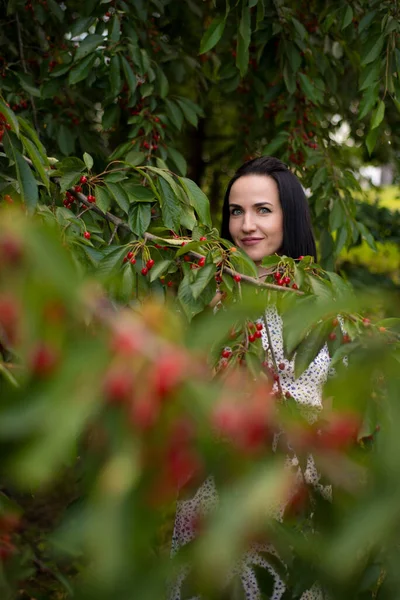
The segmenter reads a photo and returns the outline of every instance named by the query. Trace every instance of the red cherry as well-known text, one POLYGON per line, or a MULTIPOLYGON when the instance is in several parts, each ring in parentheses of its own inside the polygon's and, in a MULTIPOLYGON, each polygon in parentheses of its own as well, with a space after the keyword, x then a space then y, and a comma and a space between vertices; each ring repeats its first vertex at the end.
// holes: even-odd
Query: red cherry
POLYGON ((96 201, 96 199, 94 195, 90 195, 90 193, 87 197, 88 202, 93 203, 97 202, 96 201))
POLYGON ((294 284, 293 282, 292 289, 298 290, 298 286, 295 282, 294 284))
POLYGON ((254 334, 255 338, 259 338, 258 339, 262 337, 261 331, 257 330, 254 334))
POLYGON ((83 234, 86 239, 90 239, 91 237, 91 236, 90 232, 86 231, 85 230, 84 234, 83 234))
POLYGON ((286 276, 282 279, 283 284, 285 285, 289 284, 291 280, 290 277, 286 276))
POLYGON ((185 355, 178 350, 172 352, 166 353, 159 357, 153 367, 153 375, 154 389, 157 395, 161 398, 163 398, 173 391, 181 382, 185 377, 187 373, 187 361, 185 355))
POLYGON ((189 262, 191 261, 191 257, 188 255, 184 255, 183 259, 184 259, 185 262, 189 262))
POLYGON ((78 185, 77 184, 74 188, 74 191, 78 193, 82 192, 82 187, 78 185))
POLYGON ((205 257, 203 257, 199 259, 198 263, 199 267, 203 267, 204 266, 206 261, 205 257))
POLYGON ((302 255, 298 257, 298 260, 300 260, 304 259, 304 256, 302 255))
POLYGON ((130 262, 132 265, 136 264, 136 258, 134 257, 133 256, 130 260, 130 262))
POLYGON ((370 319, 366 318, 365 319, 364 317, 362 321, 365 327, 368 327, 371 323, 370 319))
POLYGON ((204 236, 201 236, 199 241, 205 241, 208 239, 204 236))
POLYGON ((146 276, 148 273, 148 269, 147 267, 143 267, 141 270, 141 274, 144 276, 146 276))
POLYGON ((256 328, 258 331, 262 331, 263 327, 263 324, 261 322, 257 322, 256 324, 256 328))
POLYGON ((332 341, 336 340, 337 336, 335 332, 331 332, 328 337, 330 337, 328 338, 332 341))
POLYGON ((250 334, 248 340, 249 338, 249 342, 253 343, 256 339, 256 338, 255 334, 250 334))
POLYGON ((123 259, 123 263, 125 263, 129 260, 128 259, 126 255, 123 259))
POLYGON ((88 181, 86 176, 81 176, 80 181, 81 184, 86 184, 87 182, 88 181))
POLYGON ((146 263, 146 266, 149 271, 153 266, 155 262, 153 259, 149 259, 146 263))
POLYGON ((237 274, 233 276, 234 281, 238 283, 241 281, 241 275, 237 274))
POLYGON ((281 363, 279 363, 278 367, 280 370, 284 370, 285 369, 285 365, 282 361, 281 363))
POLYGON ((127 254, 127 258, 130 259, 133 257, 133 252, 131 251, 130 250, 127 254))
POLYGON ((274 273, 274 277, 276 281, 280 280, 281 279, 281 275, 278 271, 274 273))
POLYGON ((343 337, 343 343, 350 343, 351 341, 351 339, 349 335, 348 334, 344 334, 343 337))
POLYGON ((168 287, 173 287, 173 281, 168 281, 167 284, 168 287))
POLYGON ((224 349, 221 354, 222 357, 224 358, 228 358, 232 355, 232 351, 229 349, 224 349))
POLYGON ((338 319, 336 318, 332 320, 332 325, 333 327, 337 327, 337 326, 339 323, 338 319))
POLYGON ((39 377, 47 377, 53 373, 59 361, 59 355, 55 348, 44 342, 39 342, 33 350, 31 354, 30 361, 32 372, 39 377))
POLYGON ((106 397, 109 402, 116 403, 125 402, 131 394, 133 390, 133 380, 131 372, 120 367, 109 371, 106 375, 103 384, 103 390, 106 397))

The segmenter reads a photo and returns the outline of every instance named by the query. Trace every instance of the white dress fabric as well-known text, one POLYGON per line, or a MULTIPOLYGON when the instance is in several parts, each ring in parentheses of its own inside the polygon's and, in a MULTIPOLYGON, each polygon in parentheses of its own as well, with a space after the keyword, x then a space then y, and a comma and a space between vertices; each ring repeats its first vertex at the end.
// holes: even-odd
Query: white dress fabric
MULTIPOLYGON (((326 344, 300 378, 294 379, 294 362, 286 359, 283 352, 282 319, 273 305, 266 310, 265 317, 268 327, 276 363, 284 363, 285 367, 279 374, 283 395, 287 392, 300 404, 305 418, 310 422, 315 421, 322 406, 322 388, 327 379, 334 371, 330 369, 330 357, 326 344)), ((178 501, 171 551, 173 557, 180 548, 196 537, 196 522, 214 509, 218 502, 218 496, 213 477, 210 476, 197 491, 192 499, 178 501)), ((267 569, 274 577, 274 588, 269 600, 280 600, 285 591, 284 582, 259 552, 262 551, 277 554, 270 544, 255 544, 243 555, 239 571, 245 593, 246 600, 260 600, 261 597, 252 565, 257 565, 267 569)), ((326 496, 330 497, 330 486, 323 487, 319 482, 319 477, 312 457, 310 454, 304 474, 298 471, 299 478, 316 487, 326 496)), ((188 568, 182 570, 173 587, 169 600, 189 600, 188 598, 181 598, 181 585, 189 570, 188 568)), ((312 588, 302 594, 301 600, 322 600, 323 594, 316 583, 312 588)), ((262 341, 268 362, 273 363, 265 326, 263 322, 262 341)), ((288 466, 297 467, 298 461, 293 455, 287 459, 288 466)), ((284 507, 273 517, 282 519, 284 507)), ((190 600, 201 600, 198 595, 190 600)))

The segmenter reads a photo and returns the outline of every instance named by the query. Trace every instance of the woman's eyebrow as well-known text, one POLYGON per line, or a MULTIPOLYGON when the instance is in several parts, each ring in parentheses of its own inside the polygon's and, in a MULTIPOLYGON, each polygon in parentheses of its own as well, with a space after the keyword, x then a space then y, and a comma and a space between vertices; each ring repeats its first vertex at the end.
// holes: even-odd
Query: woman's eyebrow
MULTIPOLYGON (((273 204, 267 201, 263 201, 265 202, 259 202, 254 204, 253 206, 258 207, 259 207, 263 206, 267 204, 271 206, 273 206, 273 204)), ((242 208, 241 204, 231 203, 230 202, 229 207, 242 208)))

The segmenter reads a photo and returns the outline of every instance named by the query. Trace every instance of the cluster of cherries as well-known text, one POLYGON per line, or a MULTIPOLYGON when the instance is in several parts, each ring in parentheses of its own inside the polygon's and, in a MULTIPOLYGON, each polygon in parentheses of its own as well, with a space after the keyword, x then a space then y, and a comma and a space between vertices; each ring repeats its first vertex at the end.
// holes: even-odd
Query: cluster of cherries
MULTIPOLYGON (((277 272, 274 273, 274 277, 276 285, 283 287, 288 287, 291 281, 291 278, 287 275, 285 276, 281 273, 277 271, 277 272)), ((297 283, 293 283, 291 287, 296 290, 298 289, 297 283)))
MULTIPOLYGON (((66 196, 63 202, 63 204, 66 208, 70 209, 72 205, 75 201, 75 196, 71 192, 67 191, 66 196)), ((82 175, 79 181, 80 185, 73 186, 76 193, 82 193, 82 185, 86 184, 88 180, 86 176, 82 175)), ((87 197, 88 202, 92 204, 96 202, 95 196, 91 194, 88 194, 87 197)))
MULTIPOLYGON (((145 265, 141 270, 141 275, 146 276, 153 266, 154 266, 155 262, 153 259, 148 259, 145 264, 145 265)), ((133 251, 129 251, 123 260, 123 263, 127 263, 128 261, 133 265, 137 263, 135 255, 133 251)))

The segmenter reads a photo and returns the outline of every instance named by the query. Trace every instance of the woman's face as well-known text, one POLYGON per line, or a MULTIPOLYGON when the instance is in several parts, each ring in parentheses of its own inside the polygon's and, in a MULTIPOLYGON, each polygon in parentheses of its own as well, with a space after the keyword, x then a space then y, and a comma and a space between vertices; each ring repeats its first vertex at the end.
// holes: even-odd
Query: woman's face
POLYGON ((229 230, 235 245, 240 248, 258 265, 264 257, 278 253, 283 243, 283 211, 280 203, 278 187, 274 179, 268 176, 252 174, 240 177, 231 187, 229 198, 229 230))

